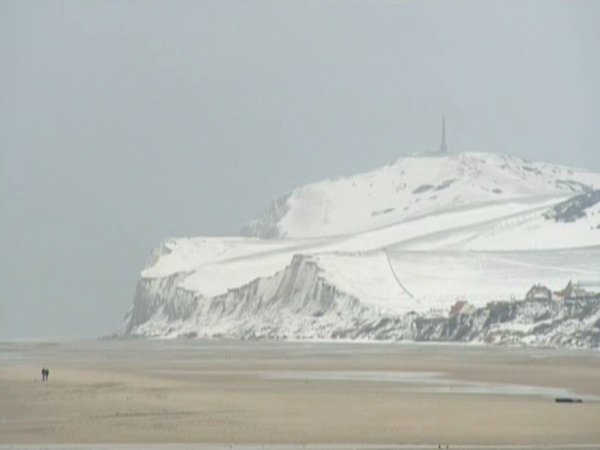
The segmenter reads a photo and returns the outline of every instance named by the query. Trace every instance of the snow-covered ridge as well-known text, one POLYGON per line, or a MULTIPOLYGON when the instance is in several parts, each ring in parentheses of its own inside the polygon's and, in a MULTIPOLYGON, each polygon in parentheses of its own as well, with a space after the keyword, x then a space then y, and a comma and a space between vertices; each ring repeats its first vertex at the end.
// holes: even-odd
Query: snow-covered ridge
MULTIPOLYGON (((600 201, 596 191, 600 185, 600 175, 513 157, 471 153, 458 155, 400 158, 396 163, 365 174, 307 185, 276 199, 263 218, 245 228, 253 237, 168 239, 156 249, 141 274, 133 305, 117 334, 159 337, 326 338, 349 336, 355 338, 415 339, 415 316, 423 319, 443 316, 457 300, 467 300, 480 309, 492 301, 522 298, 532 284, 542 283, 556 289, 573 280, 600 280, 600 201), (386 333, 372 333, 384 320, 386 333), (566 214, 570 220, 556 220, 566 214)), ((566 343, 572 341, 553 338, 552 342, 566 343)), ((533 344, 547 341, 530 339, 533 344)))
POLYGON ((516 157, 479 153, 462 153, 457 155, 441 156, 404 157, 389 165, 370 172, 306 185, 275 199, 260 219, 243 228, 243 235, 267 238, 298 238, 330 236, 366 231, 447 208, 451 208, 490 201, 525 198, 533 196, 569 194, 600 186, 598 175, 571 168, 543 163, 536 163, 516 157))

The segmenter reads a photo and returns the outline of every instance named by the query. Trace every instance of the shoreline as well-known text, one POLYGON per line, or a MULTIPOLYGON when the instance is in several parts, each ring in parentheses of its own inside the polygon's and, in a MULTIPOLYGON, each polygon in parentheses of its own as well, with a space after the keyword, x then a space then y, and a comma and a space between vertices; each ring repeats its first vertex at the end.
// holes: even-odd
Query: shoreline
POLYGON ((245 449, 258 448, 273 449, 294 443, 331 448, 437 448, 437 442, 451 444, 449 448, 600 448, 600 429, 600 385, 596 382, 600 367, 598 352, 452 345, 366 345, 354 343, 196 341, 148 340, 120 341, 95 341, 46 344, 20 343, 0 346, 0 431, 4 448, 39 449, 43 445, 76 448, 146 448, 150 443, 160 448, 185 445, 245 449), (585 399, 582 404, 556 404, 555 397, 572 396, 585 399), (50 368, 49 382, 40 382, 40 367, 50 368))

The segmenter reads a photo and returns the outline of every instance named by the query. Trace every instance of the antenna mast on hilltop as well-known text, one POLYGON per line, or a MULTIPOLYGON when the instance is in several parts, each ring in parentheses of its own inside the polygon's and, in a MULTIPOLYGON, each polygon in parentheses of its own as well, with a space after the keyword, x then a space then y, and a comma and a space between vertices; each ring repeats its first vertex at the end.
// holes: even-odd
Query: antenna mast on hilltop
POLYGON ((445 130, 445 116, 443 116, 442 119, 442 135, 440 149, 440 153, 447 153, 448 149, 447 148, 445 130))

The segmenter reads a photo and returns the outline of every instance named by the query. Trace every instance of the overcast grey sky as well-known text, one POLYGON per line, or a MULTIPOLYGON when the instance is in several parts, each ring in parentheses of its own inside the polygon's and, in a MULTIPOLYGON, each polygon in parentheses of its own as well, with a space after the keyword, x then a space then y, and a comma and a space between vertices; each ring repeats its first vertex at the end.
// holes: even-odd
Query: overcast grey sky
POLYGON ((413 151, 438 147, 440 115, 447 115, 450 149, 506 153, 600 170, 600 2, 594 1, 295 2, 241 1, 0 1, 0 339, 20 337, 93 337, 114 331, 130 305, 139 271, 152 248, 167 236, 236 234, 245 222, 258 216, 273 196, 306 182, 372 169, 413 151))

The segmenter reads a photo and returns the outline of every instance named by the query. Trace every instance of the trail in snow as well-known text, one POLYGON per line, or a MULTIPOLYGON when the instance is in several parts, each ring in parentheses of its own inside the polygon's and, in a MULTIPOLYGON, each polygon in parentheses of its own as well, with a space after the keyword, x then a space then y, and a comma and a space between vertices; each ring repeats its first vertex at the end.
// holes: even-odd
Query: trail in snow
POLYGON ((388 265, 393 276, 397 283, 401 288, 410 298, 414 298, 414 295, 406 288, 397 275, 395 271, 392 263, 389 256, 388 251, 387 249, 384 249, 385 254, 388 265))

